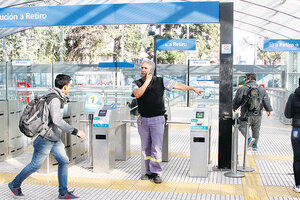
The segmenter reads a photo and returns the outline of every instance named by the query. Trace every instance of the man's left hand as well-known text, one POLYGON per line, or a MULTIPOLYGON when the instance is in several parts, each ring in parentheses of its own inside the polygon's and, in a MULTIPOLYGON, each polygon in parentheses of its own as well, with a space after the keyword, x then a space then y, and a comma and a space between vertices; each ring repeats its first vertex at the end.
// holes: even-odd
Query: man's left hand
POLYGON ((194 88, 194 92, 199 95, 201 95, 202 91, 199 89, 194 88))
POLYGON ((268 117, 272 114, 270 113, 272 112, 268 111, 266 112, 268 117))

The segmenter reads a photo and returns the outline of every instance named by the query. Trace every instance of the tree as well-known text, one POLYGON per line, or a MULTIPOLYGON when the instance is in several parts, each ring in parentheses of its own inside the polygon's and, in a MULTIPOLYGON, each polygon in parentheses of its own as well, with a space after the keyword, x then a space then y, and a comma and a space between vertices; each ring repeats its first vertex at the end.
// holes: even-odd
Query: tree
MULTIPOLYGON (((196 39, 197 51, 196 49, 197 54, 197 58, 218 58, 219 48, 219 26, 216 24, 191 24, 189 30, 189 38, 192 38, 196 39)), ((173 39, 182 39, 187 38, 187 25, 183 24, 165 24, 163 25, 151 25, 151 28, 149 28, 149 35, 156 38, 173 39), (157 34, 156 30, 159 30, 157 34)), ((172 63, 170 64, 185 63, 186 61, 186 57, 185 52, 179 51, 161 51, 157 57, 158 63, 172 63)))

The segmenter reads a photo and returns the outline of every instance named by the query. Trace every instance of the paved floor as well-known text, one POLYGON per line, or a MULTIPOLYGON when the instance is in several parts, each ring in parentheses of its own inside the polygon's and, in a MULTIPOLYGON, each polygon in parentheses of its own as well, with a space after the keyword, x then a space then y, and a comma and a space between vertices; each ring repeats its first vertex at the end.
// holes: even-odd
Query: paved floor
MULTIPOLYGON (((261 135, 257 151, 248 150, 248 166, 255 168, 254 172, 245 173, 245 178, 229 178, 224 176, 224 171, 213 170, 218 161, 218 123, 217 119, 218 108, 213 108, 212 146, 211 151, 212 168, 209 173, 208 178, 195 178, 189 176, 189 127, 185 125, 172 125, 169 138, 170 150, 170 161, 163 164, 164 172, 163 177, 164 183, 157 185, 152 182, 140 180, 140 141, 136 128, 132 127, 131 148, 131 157, 126 161, 117 161, 115 170, 108 174, 97 174, 88 169, 88 159, 82 162, 69 168, 69 187, 75 190, 75 194, 80 195, 81 199, 128 199, 132 200, 149 199, 163 199, 161 200, 171 199, 191 200, 202 199, 300 199, 300 194, 295 193, 292 188, 294 182, 293 178, 292 161, 292 151, 290 141, 290 133, 291 127, 281 124, 276 118, 263 116, 263 125, 261 129, 261 135)), ((45 174, 36 173, 29 177, 24 183, 22 188, 27 200, 28 199, 34 200, 39 199, 57 199, 57 181, 56 172, 45 174)), ((7 187, 7 183, 12 180, 17 173, 30 161, 32 153, 29 149, 18 157, 9 159, 0 163, 0 199, 13 199, 12 195, 7 187)), ((243 137, 239 133, 239 163, 242 163, 243 153, 243 137)))

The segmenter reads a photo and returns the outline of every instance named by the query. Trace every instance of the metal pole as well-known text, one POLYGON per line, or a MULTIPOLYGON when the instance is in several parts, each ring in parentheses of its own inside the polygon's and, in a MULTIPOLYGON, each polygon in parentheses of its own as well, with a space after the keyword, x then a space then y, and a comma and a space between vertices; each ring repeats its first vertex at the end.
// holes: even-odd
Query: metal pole
POLYGON ((6 37, 3 37, 3 62, 6 62, 6 37))
POLYGON ((124 37, 125 25, 121 25, 122 29, 121 45, 121 61, 124 62, 124 37))
POLYGON ((237 163, 238 145, 238 112, 235 117, 234 132, 233 131, 232 141, 231 162, 231 171, 229 172, 224 173, 224 176, 228 177, 237 178, 241 178, 245 176, 244 174, 237 171, 237 163))
POLYGON ((157 70, 157 49, 156 51, 157 47, 157 43, 156 45, 157 41, 155 37, 154 40, 154 62, 155 66, 154 75, 155 77, 157 73, 156 74, 157 70))
POLYGON ((244 152, 243 167, 238 167, 238 170, 244 172, 250 172, 254 171, 254 169, 246 166, 247 156, 248 145, 249 131, 249 127, 250 123, 249 120, 250 120, 248 116, 247 119, 247 123, 246 132, 244 146, 244 152))
POLYGON ((89 163, 92 168, 93 165, 93 136, 92 132, 93 120, 93 114, 88 114, 89 126, 89 163))
POLYGON ((51 64, 51 87, 54 88, 54 74, 53 65, 53 61, 51 64))
MULTIPOLYGON (((190 60, 188 60, 188 67, 187 80, 187 84, 189 87, 190 77, 190 60)), ((187 107, 190 107, 190 93, 188 89, 187 94, 187 107)))
POLYGON ((8 101, 8 62, 6 62, 6 96, 5 100, 8 101))
POLYGON ((62 34, 64 34, 62 25, 60 28, 60 63, 63 63, 63 39, 64 35, 62 34))

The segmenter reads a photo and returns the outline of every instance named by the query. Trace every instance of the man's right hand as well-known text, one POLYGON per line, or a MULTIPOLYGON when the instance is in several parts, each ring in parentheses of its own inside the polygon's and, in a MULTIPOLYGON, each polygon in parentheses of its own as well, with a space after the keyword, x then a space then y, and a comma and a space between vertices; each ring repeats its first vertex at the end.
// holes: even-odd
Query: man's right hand
POLYGON ((153 76, 152 75, 151 73, 148 73, 146 77, 145 83, 146 81, 149 85, 151 81, 153 76))
POLYGON ((79 138, 84 139, 86 135, 83 131, 79 130, 78 129, 77 135, 79 138))

